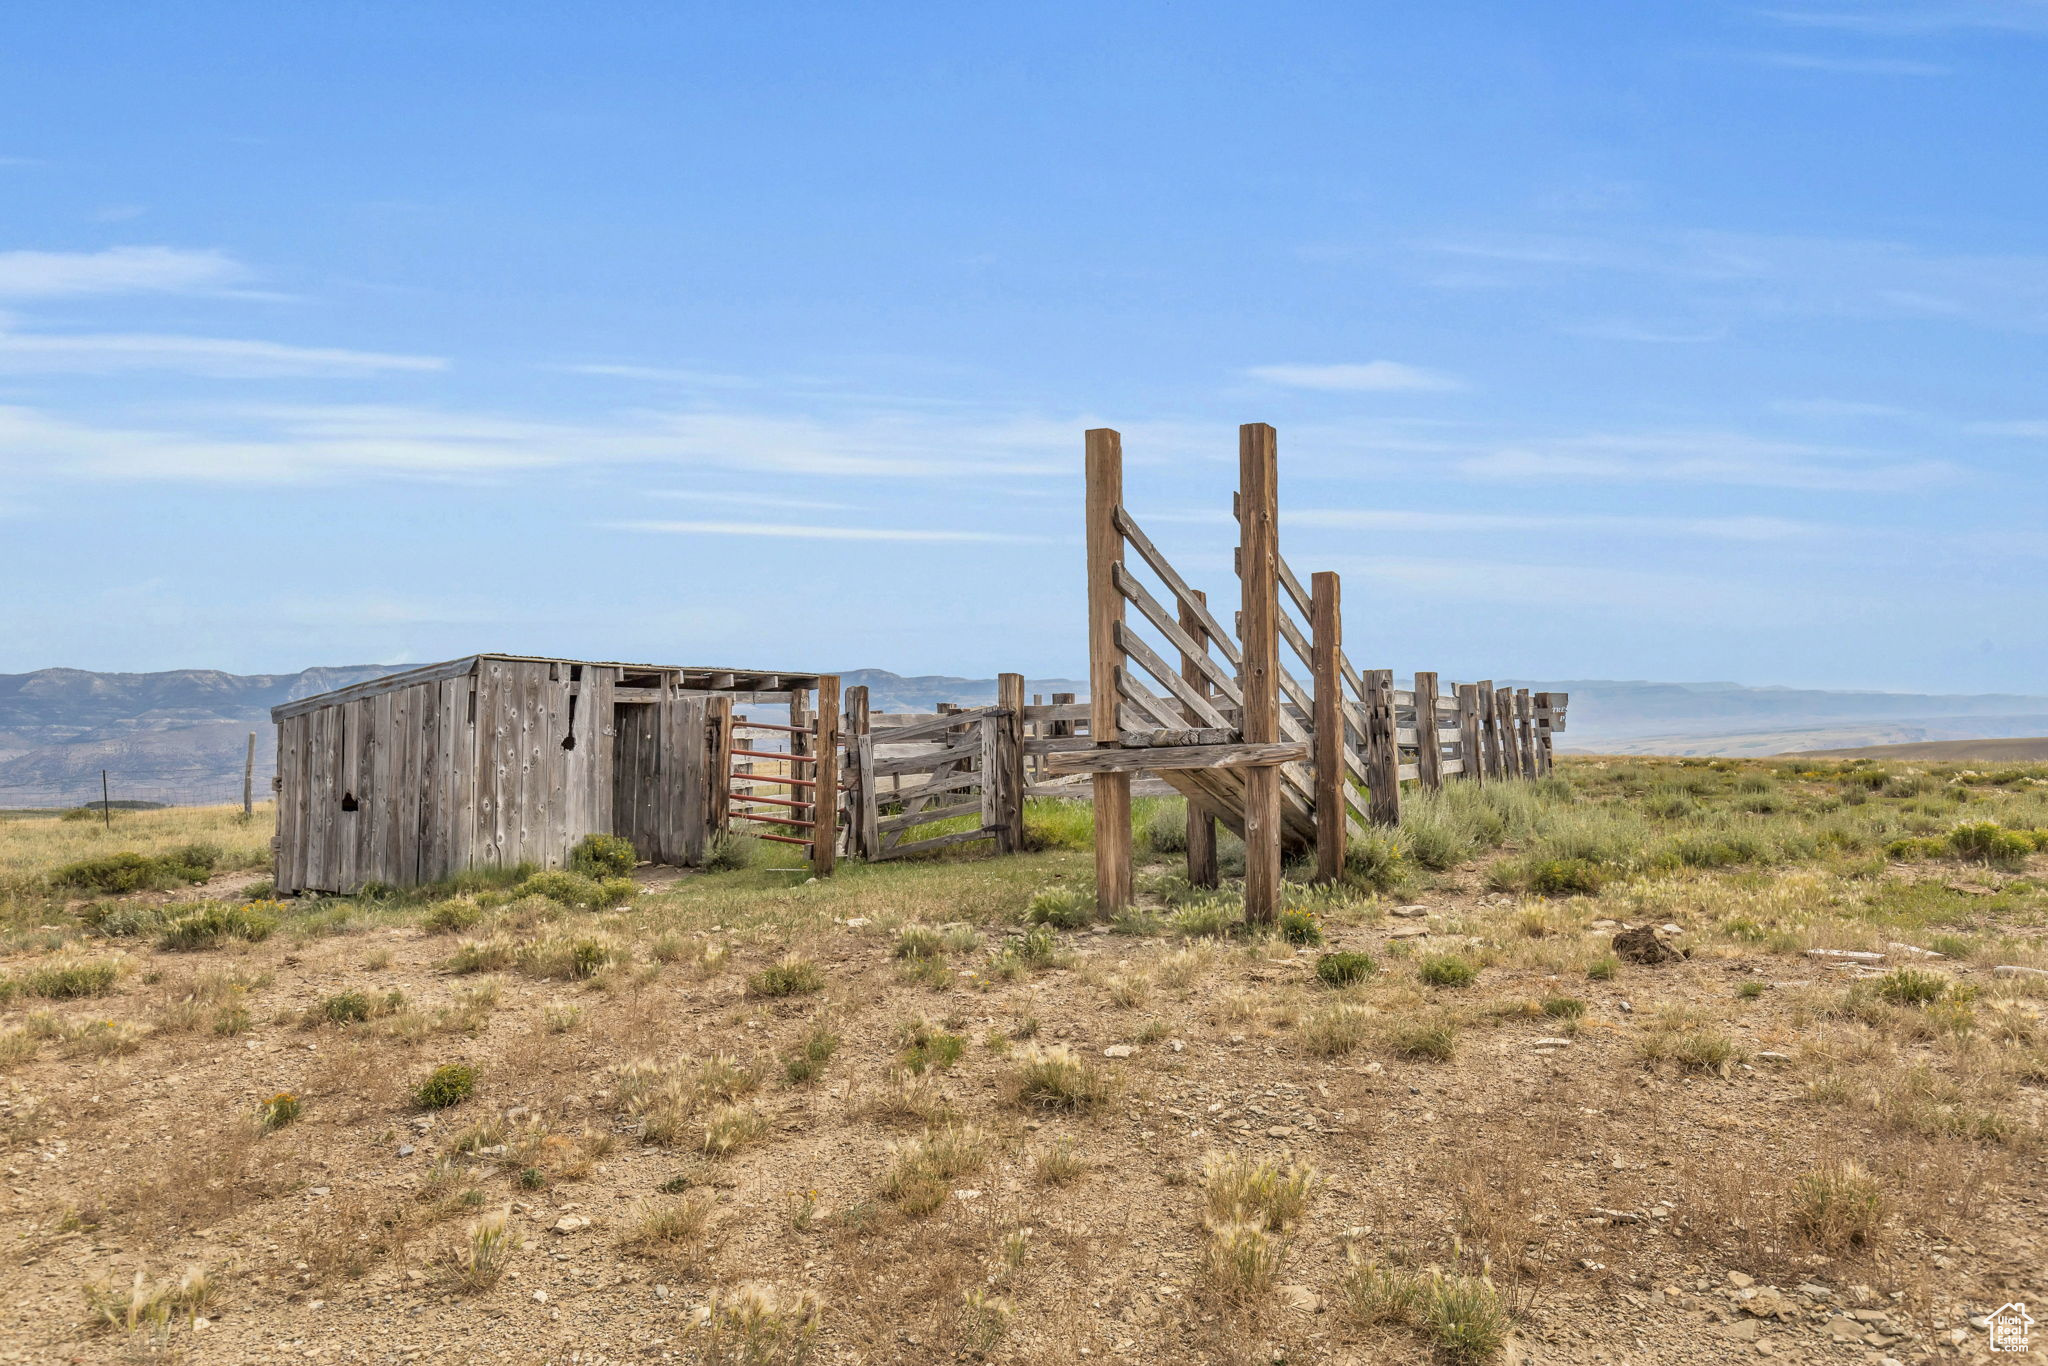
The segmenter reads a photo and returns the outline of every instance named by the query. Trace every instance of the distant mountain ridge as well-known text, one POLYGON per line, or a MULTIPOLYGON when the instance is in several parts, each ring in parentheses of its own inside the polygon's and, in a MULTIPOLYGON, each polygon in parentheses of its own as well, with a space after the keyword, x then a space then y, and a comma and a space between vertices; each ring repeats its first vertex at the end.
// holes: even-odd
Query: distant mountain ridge
POLYGON ((238 797, 248 732, 256 730, 258 777, 266 788, 274 757, 269 709, 278 704, 379 677, 411 665, 314 667, 291 674, 245 675, 198 669, 143 673, 103 673, 59 667, 0 677, 0 808, 68 804, 98 797, 101 771, 107 771, 119 797, 167 801, 222 801, 238 797))
MULTIPOLYGON (((290 674, 242 675, 203 669, 108 674, 60 667, 0 677, 0 808, 73 804, 99 797, 100 771, 108 770, 115 797, 184 802, 237 799, 247 734, 256 730, 259 791, 267 789, 274 748, 268 712, 274 705, 396 672, 414 665, 314 667, 290 674)), ((1659 754, 1772 754, 1796 750, 2005 737, 2048 736, 2048 696, 2013 694, 1950 695, 1641 681, 1509 679, 1503 684, 1571 694, 1568 729, 1559 744, 1566 751, 1659 754)), ((843 672, 844 684, 867 686, 875 711, 930 711, 939 701, 978 706, 995 700, 995 679, 938 675, 904 676, 875 668, 843 672)), ((1088 694, 1083 679, 1027 679, 1025 695, 1088 694)))

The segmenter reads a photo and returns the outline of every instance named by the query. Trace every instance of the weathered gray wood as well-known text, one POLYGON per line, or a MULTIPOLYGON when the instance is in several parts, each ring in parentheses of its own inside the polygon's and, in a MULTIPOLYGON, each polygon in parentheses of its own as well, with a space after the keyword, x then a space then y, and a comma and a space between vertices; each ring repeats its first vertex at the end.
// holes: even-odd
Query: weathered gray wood
POLYGON ((1429 790, 1441 788, 1443 757, 1437 694, 1437 676, 1435 672, 1417 671, 1414 676, 1415 716, 1418 779, 1422 787, 1429 790))
POLYGON ((997 832, 991 829, 982 829, 954 832, 892 847, 888 852, 891 857, 904 857, 931 851, 961 843, 996 838, 997 832))
POLYGON ((1364 761, 1369 797, 1369 818, 1374 825, 1397 826, 1400 818, 1398 744, 1395 736, 1392 673, 1389 669, 1375 669, 1364 672, 1367 729, 1364 761))
POLYGON ((1458 684, 1456 692, 1458 707, 1458 720, 1460 756, 1460 776, 1466 780, 1484 782, 1484 771, 1480 735, 1479 692, 1476 684, 1458 684))
MULTIPOLYGON (((1137 634, 1118 621, 1115 628, 1115 638, 1119 647, 1157 680, 1182 706, 1209 727, 1227 728, 1223 717, 1198 688, 1184 680, 1177 669, 1169 665, 1137 634)), ((1180 648, 1184 651, 1189 647, 1183 643, 1180 648)), ((1182 634, 1176 625, 1175 635, 1182 634)))
POLYGON ((273 721, 278 721, 350 702, 382 692, 471 673, 476 667, 479 657, 472 655, 366 681, 329 692, 284 703, 270 709, 273 721))
POLYGON ((840 703, 840 678, 836 675, 821 675, 817 681, 816 732, 812 738, 814 794, 811 866, 813 876, 829 877, 835 869, 839 826, 839 774, 838 770, 840 703))
POLYGON ((1172 729, 1126 730, 1124 740, 1126 748, 1177 747, 1236 743, 1240 737, 1235 729, 1227 727, 1203 727, 1172 729))
POLYGON ((1304 742, 1292 741, 1261 744, 1248 743, 1137 749, 1116 748, 1055 755, 1047 761, 1051 773, 1123 773, 1185 769, 1274 767, 1278 764, 1306 760, 1310 747, 1304 742))
MULTIPOLYGON (((1217 851, 1217 819, 1213 804, 1191 799, 1185 805, 1186 868, 1190 886, 1214 888, 1220 884, 1217 851)), ((1216 686, 1211 676, 1213 666, 1207 656, 1207 638, 1200 620, 1206 613, 1206 597, 1197 591, 1192 602, 1181 605, 1177 624, 1182 634, 1181 674, 1184 681, 1207 697, 1216 686)), ((1240 738, 1233 729, 1218 737, 1218 742, 1230 742, 1240 738)), ((1189 720, 1201 719, 1191 713, 1189 720)))
POLYGON ((1480 760, 1481 770, 1486 780, 1498 780, 1504 776, 1502 765, 1497 711, 1495 707, 1493 683, 1489 680, 1482 680, 1475 685, 1479 724, 1480 760))
POLYGON ((1329 884, 1341 878, 1344 866, 1347 822, 1343 794, 1345 779, 1341 659, 1341 583, 1336 573, 1320 572, 1313 575, 1309 609, 1314 636, 1311 651, 1315 691, 1314 731, 1313 736, 1317 878, 1329 884))
POLYGON ((1241 705, 1241 694, 1236 680, 1228 670, 1211 659, 1198 642, 1207 639, 1202 623, 1208 616, 1203 595, 1196 593, 1197 602, 1184 605, 1180 621, 1169 615, 1164 608, 1124 566, 1120 564, 1115 567, 1115 579, 1120 591, 1185 658, 1191 661, 1203 681, 1233 707, 1241 705), (1195 624, 1189 630, 1189 620, 1195 624))
MULTIPOLYGON (((977 815, 983 810, 983 801, 978 792, 972 799, 929 809, 881 817, 878 827, 884 836, 894 833, 964 816, 977 815)), ((995 829, 984 825, 976 828, 995 829)))

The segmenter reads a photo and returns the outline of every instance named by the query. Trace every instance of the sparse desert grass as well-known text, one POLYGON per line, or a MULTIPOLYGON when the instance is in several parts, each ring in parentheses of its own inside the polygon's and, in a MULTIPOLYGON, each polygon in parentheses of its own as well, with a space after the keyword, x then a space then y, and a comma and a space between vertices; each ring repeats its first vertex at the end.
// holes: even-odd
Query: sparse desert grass
POLYGON ((824 974, 815 962, 798 956, 789 956, 764 968, 749 977, 747 985, 750 993, 760 997, 775 998, 818 992, 824 985, 824 974))
MULTIPOLYGON (((174 1274, 198 1232, 238 1248, 270 1236, 303 1273, 226 1277, 229 1322, 288 1341, 310 1288, 377 1269, 425 1268, 442 1242, 452 1289, 472 1221, 518 1201, 534 1267, 681 1286, 685 1356, 802 1353, 762 1316, 706 1303, 723 1276, 814 1286, 833 1308, 808 1344, 889 1359, 910 1332, 936 1355, 1072 1357, 1098 1319, 1075 1297, 1102 1264, 1097 1207, 1131 1201, 1204 1227, 1172 1260, 1151 1243, 1113 1244, 1131 1276, 1197 1292, 1119 1330, 1136 1358, 1171 1360, 1193 1335, 1254 1325, 1260 1351, 1484 1362, 1517 1304, 1545 1337, 1613 1333, 1612 1309, 1542 1292, 1585 1259, 1645 1287, 1744 1269, 1784 1287, 1796 1275, 1905 1292, 1889 1309, 1922 1334, 1997 1290, 1986 1270, 2032 1253, 2014 1213, 2048 1197, 2039 1169, 2045 989, 1994 964, 2044 965, 2040 849, 2017 866, 1953 847, 1950 832, 1981 819, 2009 833, 2048 827, 2047 770, 2003 780, 1809 762, 1572 760, 1555 784, 1489 784, 1409 802, 1452 829, 1398 832, 1372 856, 1431 900, 1431 945, 1411 947, 1361 892, 1288 887, 1288 905, 1315 911, 1330 949, 1377 958, 1381 970, 1331 982, 1279 935, 1245 934, 1236 892, 1193 889, 1167 861, 1141 870, 1139 909, 1108 927, 1029 923, 1034 893, 1089 886, 1085 805, 1033 817, 1071 843, 1001 861, 974 850, 913 863, 846 867, 815 885, 752 866, 663 884, 617 915, 517 892, 531 874, 431 893, 283 903, 269 937, 220 936, 209 955, 164 948, 169 921, 208 909, 177 890, 85 898, 47 888, 52 859, 0 893, 8 956, 0 1017, 0 1136, 61 1198, 24 1200, 23 1254, 104 1223, 133 1266, 174 1274), (1193 1143, 1217 1143, 1286 1177, 1268 1128, 1330 1182, 1276 1228, 1259 1200, 1211 1202, 1193 1143), (1696 956, 1653 968, 1606 961, 1594 920, 1684 924, 1696 956), (1882 948, 1897 940, 1947 954, 1853 984, 1799 954, 1806 947, 1882 948), (484 1077, 470 1101, 440 1116, 409 1110, 411 1088, 456 1056, 484 1077), (1536 860, 1586 859, 1602 871, 1597 895, 1527 896, 1536 860), (818 993, 742 994, 742 978, 792 952, 821 972, 818 993), (33 995, 30 974, 111 965, 103 994, 33 995), (1481 973, 1464 989, 1426 984, 1417 966, 1446 941, 1481 973), (946 1178, 945 1134, 987 1134, 987 1161, 946 1178), (596 1236, 535 1237, 559 1204, 596 1214, 596 1236), (1332 1296, 1338 1315, 1285 1312, 1275 1291, 1294 1282, 1332 1296), (1915 1268, 1930 1239, 1980 1248, 1938 1277, 1915 1268), (258 1106, 280 1093, 303 1098, 303 1115, 266 1134, 258 1106), (294 1028, 333 997, 368 1007, 344 1025, 294 1028), (1371 1230, 1340 1275, 1329 1241, 1354 1221, 1371 1230), (1376 1123, 1383 1101, 1435 1111, 1435 1124, 1376 1123), (714 1228, 652 1216, 684 1200, 717 1215, 714 1228), (136 1094, 131 1081, 176 1072, 205 1081, 136 1094), (1473 895, 1503 862, 1519 897, 1473 895), (1884 857, 1904 837, 1932 842, 1916 863, 1884 857), (1563 1057, 1527 1047, 1540 1032, 1574 1037, 1563 1057), (661 1145, 607 1161, 615 1133, 661 1145), (1130 1062, 1100 1062, 1102 1045, 1147 1044, 1130 1062), (1595 1204, 1641 1215, 1594 1226, 1595 1204), (1343 1134, 1363 1114, 1371 1152, 1343 1134)), ((475 1345, 554 1308, 529 1299, 528 1257, 511 1253, 475 1345)), ((1649 1362, 1687 1346, 1654 1314, 1633 1323, 1649 1362)), ((41 1273, 0 1268, 1 1294, 41 1273)), ((1161 803, 1149 819, 1179 827, 1179 804, 1161 803)), ((612 1320, 579 1322, 599 1348, 612 1320)))
POLYGON ((764 1283, 745 1283, 731 1290, 713 1293, 702 1317, 691 1321, 690 1341, 700 1359, 709 1366, 794 1366, 809 1356, 823 1321, 822 1302, 809 1291, 782 1291, 764 1283))
POLYGON ((1838 1159, 1799 1177, 1794 1184, 1794 1203, 1791 1213, 1791 1225, 1806 1241, 1823 1252, 1838 1253, 1854 1248, 1867 1248, 1878 1242, 1890 1213, 1890 1203, 1879 1181, 1855 1162, 1838 1159))
POLYGON ((911 1215, 927 1214, 939 1207, 949 1195, 952 1181, 981 1170, 992 1157, 993 1135, 977 1125, 951 1123, 927 1129, 924 1134, 892 1145, 892 1162, 883 1184, 883 1194, 911 1215))
POLYGON ((1050 1110, 1084 1111, 1093 1109, 1107 1101, 1113 1090, 1113 1082, 1102 1069, 1064 1047, 1055 1046, 1032 1049, 1018 1065, 1014 1074, 1014 1090, 1019 1104, 1029 1107, 1050 1110))
POLYGON ((502 1211, 476 1219, 444 1255, 444 1264, 454 1287, 465 1293, 477 1294, 487 1291, 496 1285, 523 1244, 523 1237, 510 1227, 508 1213, 502 1211))
POLYGON ((692 1272, 702 1267, 710 1253, 710 1243, 717 1207, 716 1197, 707 1191, 693 1191, 677 1197, 652 1199, 637 1207, 627 1219, 620 1244, 638 1257, 660 1262, 677 1271, 692 1272))

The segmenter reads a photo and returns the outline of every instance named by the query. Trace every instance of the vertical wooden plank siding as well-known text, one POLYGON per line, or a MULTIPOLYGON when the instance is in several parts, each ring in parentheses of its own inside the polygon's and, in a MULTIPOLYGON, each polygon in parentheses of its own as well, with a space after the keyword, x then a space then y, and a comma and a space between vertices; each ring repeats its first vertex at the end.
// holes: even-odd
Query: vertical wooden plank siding
POLYGON ((1338 574, 1318 571, 1311 578, 1311 633, 1313 685, 1313 756, 1315 796, 1317 880, 1332 883, 1342 876, 1349 816, 1343 793, 1348 780, 1344 738, 1341 618, 1341 587, 1338 574))
POLYGON ((1400 818, 1399 751, 1396 733, 1393 678, 1391 669, 1374 669, 1363 672, 1366 730, 1364 755, 1368 790, 1368 818, 1374 825, 1397 826, 1400 818))
POLYGON ((476 676, 475 706, 478 736, 475 801, 474 854, 480 867, 501 867, 507 860, 504 807, 509 794, 511 774, 509 729, 512 709, 507 696, 507 666, 503 661, 482 660, 476 676))
POLYGON ((391 821, 381 879, 395 886, 409 886, 417 883, 419 790, 418 731, 419 690, 412 686, 392 692, 392 720, 390 764, 392 788, 391 821))
MULTIPOLYGON (((1124 619, 1124 600, 1114 583, 1114 570, 1123 563, 1124 540, 1115 518, 1121 504, 1122 476, 1120 433, 1106 428, 1089 430, 1085 436, 1085 506, 1091 709, 1090 732, 1098 747, 1116 746, 1120 738, 1117 712, 1122 656, 1115 636, 1124 619)), ((1107 918, 1125 909, 1131 901, 1130 778, 1125 772, 1092 774, 1095 857, 1098 912, 1107 918)))
POLYGON ((702 865, 710 832, 711 769, 714 750, 709 723, 709 698, 688 697, 658 704, 665 717, 664 733, 669 747, 663 762, 673 764, 665 771, 664 784, 675 793, 675 826, 663 843, 672 851, 668 861, 685 867, 702 865))
POLYGON ((1413 689, 1418 743, 1417 775, 1420 786, 1427 790, 1439 790, 1442 784, 1442 740, 1438 710, 1438 676, 1434 671, 1416 671, 1413 689))
MULTIPOLYGON (((1240 426, 1241 650, 1240 685, 1243 697, 1242 740, 1250 745, 1279 741, 1278 644, 1277 441, 1273 427, 1257 423, 1240 426)), ((1245 910, 1248 923, 1272 923, 1279 910, 1281 846, 1280 772, 1276 766, 1264 765, 1244 769, 1245 910)))
POLYGON ((286 718, 276 724, 276 795, 277 829, 273 844, 274 883, 280 892, 286 894, 296 893, 303 885, 300 810, 300 797, 306 786, 298 737, 306 718, 301 715, 286 718))
POLYGON ((439 760, 442 730, 442 690, 438 681, 420 685, 416 690, 416 716, 413 827, 414 854, 412 871, 415 883, 427 883, 438 879, 442 831, 437 822, 437 794, 444 777, 439 760))
MULTIPOLYGON (((816 759, 809 776, 816 780, 811 853, 811 868, 814 876, 829 876, 834 872, 838 835, 838 807, 839 787, 838 760, 840 705, 840 677, 825 674, 818 680, 814 744, 812 749, 816 759)), ((1021 697, 1021 678, 1017 678, 1018 690, 1021 697)))
POLYGON ((730 784, 727 775, 732 772, 733 724, 732 700, 729 696, 712 699, 707 715, 707 726, 710 732, 710 763, 712 778, 707 818, 710 833, 728 829, 730 824, 730 784))
MULTIPOLYGON (((1024 758, 1024 676, 1018 673, 999 673, 997 680, 996 706, 1005 714, 995 717, 997 770, 994 776, 998 797, 995 814, 998 832, 996 844, 998 853, 1015 853, 1024 850, 1024 789, 1027 780, 1024 758)), ((986 783, 992 775, 983 775, 986 783)))
POLYGON ((1537 770, 1539 776, 1545 776, 1553 772, 1552 708, 1551 693, 1539 692, 1533 695, 1537 752, 1538 757, 1537 770))
MULTIPOLYGON (((1215 815, 1201 803, 1191 798, 1186 801, 1187 874, 1191 886, 1213 888, 1219 885, 1217 854, 1217 821, 1215 815)), ((1206 653, 1209 641, 1196 606, 1206 607, 1206 595, 1197 589, 1191 593, 1195 603, 1179 602, 1178 624, 1194 644, 1206 653)), ((1193 657, 1183 651, 1181 658, 1181 675, 1204 699, 1212 695, 1212 687, 1193 657)), ((1071 733, 1071 723, 1054 722, 1054 734, 1071 733)), ((1186 712, 1191 726, 1201 725, 1201 719, 1190 707, 1186 712)), ((1054 704, 1073 701, 1071 694, 1054 694, 1054 704)))
POLYGON ((477 794, 481 764, 481 731, 478 708, 478 677, 473 674, 447 681, 443 697, 444 710, 449 719, 445 742, 450 759, 445 796, 448 803, 446 830, 445 867, 448 874, 469 867, 479 854, 477 794))

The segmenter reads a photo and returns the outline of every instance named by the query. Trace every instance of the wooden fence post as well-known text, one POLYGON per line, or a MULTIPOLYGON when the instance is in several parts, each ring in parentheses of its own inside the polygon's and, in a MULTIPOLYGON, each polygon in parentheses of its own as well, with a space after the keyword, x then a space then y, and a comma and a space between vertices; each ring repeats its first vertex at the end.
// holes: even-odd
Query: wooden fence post
POLYGON ((846 719, 843 746, 852 780, 849 790, 849 853, 864 859, 873 859, 879 847, 879 806, 874 780, 874 757, 869 690, 865 684, 846 688, 845 715, 846 719))
POLYGON ((733 765, 733 723, 732 700, 729 696, 715 695, 708 700, 706 717, 710 750, 710 774, 711 786, 706 804, 707 835, 729 828, 733 765))
POLYGON ((1483 783, 1484 777, 1481 751, 1477 685, 1460 683, 1456 688, 1462 766, 1461 777, 1466 780, 1483 783))
POLYGON ((1518 738, 1514 709, 1514 689, 1506 687, 1497 687, 1495 691, 1495 705, 1500 736, 1501 763, 1504 778, 1513 779, 1520 777, 1520 762, 1518 738))
POLYGON ((1313 682, 1313 755, 1317 869, 1318 881, 1335 882, 1342 876, 1349 819, 1345 791, 1348 780, 1344 736, 1341 618, 1341 583, 1336 572, 1316 572, 1311 579, 1311 643, 1313 682))
MULTIPOLYGON (((1097 748, 1117 747, 1121 738, 1117 714, 1122 658, 1116 635, 1124 620, 1124 600, 1114 581, 1115 570, 1123 563, 1124 539, 1117 520, 1122 490, 1120 433, 1107 429, 1090 429, 1085 436, 1085 505, 1090 671, 1090 734, 1097 748)), ((1097 910, 1104 918, 1126 910, 1131 900, 1131 806, 1129 773, 1096 773, 1092 775, 1097 910)))
MULTIPOLYGON (((1270 744, 1280 741, 1278 634, 1277 438, 1271 425, 1257 423, 1240 426, 1241 630, 1242 661, 1239 682, 1243 697, 1241 737, 1245 744, 1270 744)), ((1281 803, 1279 767, 1259 764, 1244 770, 1245 911, 1248 924, 1268 924, 1278 919, 1281 866, 1281 803)))
POLYGON ((1485 778, 1489 781, 1505 777, 1501 761, 1501 748, 1494 690, 1492 682, 1483 680, 1476 685, 1476 697, 1479 713, 1481 764, 1485 778))
POLYGON ((1535 748, 1533 703, 1528 689, 1517 689, 1515 696, 1519 757, 1523 776, 1532 779, 1538 776, 1538 761, 1535 748))
POLYGON ((838 762, 840 695, 840 677, 826 674, 818 679, 813 776, 816 782, 812 811, 813 827, 811 865, 813 876, 829 876, 834 871, 838 838, 839 789, 838 762))
POLYGON ((1400 824, 1399 751, 1396 732, 1393 678, 1391 669, 1374 669, 1363 672, 1365 719, 1365 762, 1370 822, 1378 825, 1393 826, 1400 824))
POLYGON ((242 803, 244 817, 253 816, 253 772, 257 739, 256 732, 249 732, 247 742, 242 803))
POLYGON ((1417 773, 1420 786, 1427 790, 1439 790, 1442 785, 1442 742, 1438 716, 1438 676, 1435 672, 1417 671, 1414 675, 1413 691, 1418 743, 1417 773))
MULTIPOLYGON (((1186 800, 1186 864, 1189 883, 1193 887, 1213 888, 1219 885, 1216 818, 1191 797, 1186 800)), ((1206 606, 1206 595, 1198 590, 1190 590, 1195 603, 1179 603, 1178 623, 1193 643, 1206 651, 1209 641, 1194 605, 1206 606)), ((1212 689, 1193 657, 1183 652, 1181 659, 1181 676, 1205 698, 1211 696, 1212 689)), ((1202 720, 1188 708, 1190 725, 1200 725, 1202 720)))
POLYGON ((1551 694, 1547 692, 1539 692, 1532 695, 1535 712, 1535 732, 1538 776, 1546 776, 1553 772, 1553 752, 1551 694))
POLYGON ((992 719, 996 729, 996 774, 984 776, 997 782, 997 853, 1018 853, 1024 849, 1024 791, 1026 780, 1023 737, 1024 676, 1017 673, 1000 673, 997 679, 996 705, 1004 713, 992 719))

